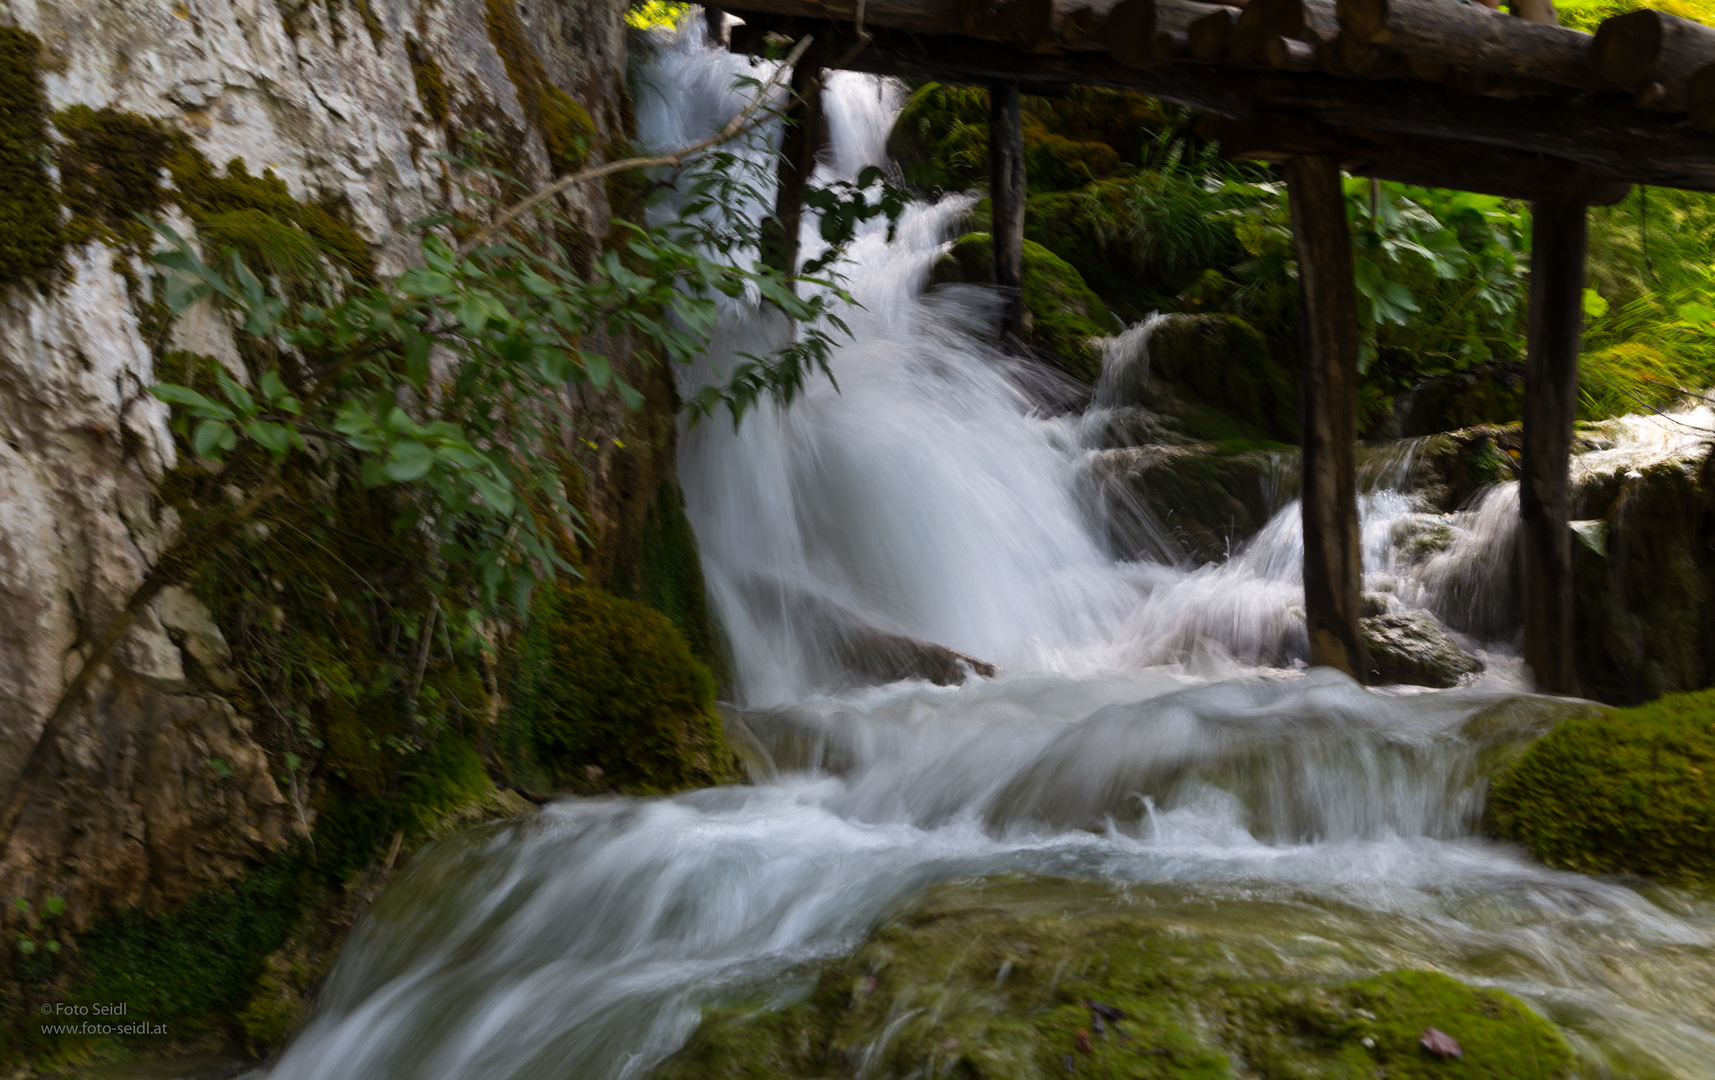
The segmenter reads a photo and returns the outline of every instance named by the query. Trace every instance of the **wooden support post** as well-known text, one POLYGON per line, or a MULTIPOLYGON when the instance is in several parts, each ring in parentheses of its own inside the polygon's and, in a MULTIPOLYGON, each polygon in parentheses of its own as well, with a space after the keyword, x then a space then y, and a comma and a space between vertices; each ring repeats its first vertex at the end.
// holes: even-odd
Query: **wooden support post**
POLYGON ((1004 331, 1020 338, 1026 334, 1026 311, 1021 298, 1026 189, 1020 90, 1015 83, 990 86, 989 166, 992 219, 993 271, 995 284, 1010 292, 1003 325, 1004 331))
POLYGON ((817 64, 804 60, 793 70, 790 81, 791 100, 787 110, 780 157, 777 163, 777 189, 774 216, 764 224, 762 240, 766 263, 788 276, 796 274, 804 188, 814 171, 819 132, 823 125, 820 82, 822 71, 817 64))
POLYGON ((1579 691, 1573 656, 1573 608, 1569 462, 1577 395, 1587 232, 1586 209, 1582 201, 1567 199, 1533 203, 1528 336, 1520 494, 1523 541, 1524 654, 1541 691, 1569 694, 1579 691))
POLYGON ((1362 573, 1355 476, 1358 334, 1353 261, 1342 180, 1336 157, 1315 153, 1289 159, 1285 165, 1300 287, 1302 474, 1303 570, 1310 664, 1336 667, 1362 682, 1369 677, 1368 657, 1360 631, 1362 573))

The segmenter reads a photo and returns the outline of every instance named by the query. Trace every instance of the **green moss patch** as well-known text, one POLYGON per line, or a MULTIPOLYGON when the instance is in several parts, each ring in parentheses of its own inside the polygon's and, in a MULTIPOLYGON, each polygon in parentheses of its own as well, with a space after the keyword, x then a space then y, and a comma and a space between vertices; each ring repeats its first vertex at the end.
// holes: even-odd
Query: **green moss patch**
POLYGON ((13 27, 0 26, 0 284, 46 283, 60 265, 63 241, 58 201, 46 168, 50 155, 47 100, 40 76, 40 43, 33 35, 13 27))
POLYGON ((1196 401, 1230 418, 1235 428, 1221 431, 1219 422, 1187 428, 1195 435, 1220 438, 1240 437, 1295 442, 1298 434, 1296 384, 1290 372, 1277 362, 1263 336, 1241 318, 1223 314, 1171 315, 1156 325, 1149 342, 1151 376, 1187 390, 1196 401))
POLYGON ((513 0, 485 0, 485 13, 490 39, 501 58, 527 121, 542 137, 555 174, 574 172, 587 161, 595 131, 593 120, 585 108, 552 82, 539 55, 529 41, 513 0))
POLYGON ((715 683, 709 669, 694 657, 684 637, 667 617, 643 604, 581 585, 563 585, 544 593, 512 656, 512 719, 521 749, 533 755, 545 778, 555 786, 580 791, 620 790, 628 793, 653 794, 737 780, 739 767, 713 708, 715 683))
POLYGON ((1519 841, 1549 865, 1582 872, 1639 874, 1669 883, 1715 885, 1715 690, 1667 696, 1649 704, 1566 721, 1539 740, 1493 780, 1487 811, 1488 824, 1501 835, 1519 841))
POLYGON ((234 157, 220 176, 201 153, 184 145, 171 157, 169 167, 175 189, 174 198, 216 245, 234 249, 252 265, 289 273, 300 269, 301 256, 311 245, 362 284, 375 282, 375 268, 367 241, 342 219, 337 203, 302 202, 292 197, 285 183, 271 170, 252 176, 244 160, 234 157))
POLYGON ((947 886, 876 932, 854 955, 822 969, 806 999, 780 1007, 764 1005, 713 1011, 686 1047, 657 1073, 664 1080, 949 1075, 981 1080, 1058 1080, 1067 1076, 1123 1080, 1301 1080, 1446 1077, 1539 1080, 1569 1076, 1573 1056, 1559 1030, 1506 993, 1471 987, 1437 972, 1398 971, 1350 980, 1285 976, 1269 951, 1195 935, 1185 928, 1106 905, 1082 908, 1019 902, 1033 893, 1073 897, 1070 884, 1004 880, 987 887, 947 886), (1444 1060, 1425 1053, 1418 1040, 1430 1026, 1459 1040, 1464 1057, 1444 1060))
POLYGON ((52 119, 64 142, 58 153, 63 201, 72 214, 66 230, 68 241, 79 245, 97 238, 137 252, 151 245, 152 233, 135 215, 158 216, 168 197, 159 177, 170 158, 183 147, 183 136, 158 120, 108 108, 97 110, 85 105, 73 105, 57 112, 52 119))
POLYGON ((423 44, 414 37, 407 37, 405 45, 419 101, 425 115, 436 124, 446 124, 450 115, 450 98, 443 71, 434 57, 423 44))

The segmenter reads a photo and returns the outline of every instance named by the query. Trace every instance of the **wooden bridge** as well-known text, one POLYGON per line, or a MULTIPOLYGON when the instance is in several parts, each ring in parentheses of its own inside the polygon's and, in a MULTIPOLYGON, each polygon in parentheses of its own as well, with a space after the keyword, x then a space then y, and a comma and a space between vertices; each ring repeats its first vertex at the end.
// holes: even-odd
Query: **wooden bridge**
POLYGON ((985 86, 990 90, 990 167, 996 285, 1017 290, 1022 272, 1025 182, 1020 94, 1057 94, 1076 84, 1126 88, 1222 117, 1221 150, 1230 156, 1281 162, 1288 186, 1300 284, 1304 580, 1311 663, 1337 667, 1363 680, 1370 669, 1359 629, 1361 565, 1354 463, 1359 339, 1352 257, 1340 172, 1530 200, 1533 215, 1521 483, 1526 658, 1542 690, 1575 694, 1569 462, 1577 393, 1588 206, 1617 203, 1635 183, 1715 192, 1715 29, 1652 10, 1609 18, 1594 36, 1558 26, 1550 0, 1515 0, 1511 15, 1463 0, 1120 0, 725 0, 726 10, 744 21, 730 28, 730 47, 760 53, 770 38, 813 36, 815 44, 793 72, 794 116, 783 150, 777 218, 794 247, 804 182, 813 166, 814 87, 824 66, 985 86))

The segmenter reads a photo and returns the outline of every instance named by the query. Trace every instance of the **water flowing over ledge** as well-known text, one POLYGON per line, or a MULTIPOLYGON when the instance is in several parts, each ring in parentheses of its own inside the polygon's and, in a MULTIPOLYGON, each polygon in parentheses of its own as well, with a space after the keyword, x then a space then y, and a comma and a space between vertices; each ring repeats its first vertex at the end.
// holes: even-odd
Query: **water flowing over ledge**
MULTIPOLYGON (((1380 482, 1362 505, 1367 587, 1385 605, 1430 609, 1488 659, 1488 673, 1442 693, 1375 693, 1334 674, 1293 670, 1303 650, 1296 504, 1289 501, 1227 560, 1192 567, 1157 539, 1158 558, 1115 559, 1080 487, 1107 404, 1073 415, 1039 409, 1021 364, 986 343, 994 299, 973 288, 921 291, 965 197, 912 206, 891 245, 878 229, 853 247, 854 339, 835 360, 839 388, 818 380, 793 408, 699 427, 684 440, 682 473, 712 595, 734 657, 757 784, 656 800, 573 799, 422 851, 354 932, 308 1026, 267 1075, 275 1079, 641 1077, 687 1040, 707 1005, 801 988, 806 969, 852 950, 884 916, 937 882, 1018 873, 1105 882, 1132 904, 1179 912, 1208 929, 1268 927, 1287 969, 1324 974, 1426 966, 1517 994, 1567 1030, 1595 1072, 1634 1076, 1652 1062, 1680 1077, 1715 1076, 1715 910, 1682 896, 1547 870, 1479 836, 1485 773, 1507 748, 1576 706, 1524 696, 1507 644, 1516 621, 1506 606, 1517 493, 1503 483, 1451 518, 1380 482), (1002 665, 1001 675, 956 686, 853 686, 840 650, 857 626, 940 643, 1002 665)), ((743 60, 704 48, 695 22, 656 56, 637 113, 651 143, 677 145, 723 121, 739 104, 729 85, 743 60)), ((833 173, 879 160, 900 90, 884 82, 839 74, 829 86, 833 173)), ((713 378, 724 356, 765 349, 782 331, 764 315, 735 307, 700 379, 713 378)), ((1146 362, 1147 328, 1138 328, 1109 364, 1146 362)), ((1616 432, 1616 452, 1640 453, 1658 427, 1616 432)))

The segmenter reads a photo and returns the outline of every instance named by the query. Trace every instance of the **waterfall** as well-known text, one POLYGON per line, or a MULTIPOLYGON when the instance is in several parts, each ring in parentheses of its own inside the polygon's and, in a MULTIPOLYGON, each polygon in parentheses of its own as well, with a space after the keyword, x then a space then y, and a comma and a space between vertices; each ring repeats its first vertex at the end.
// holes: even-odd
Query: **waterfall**
MULTIPOLYGON (((1022 364, 986 343, 994 302, 977 289, 922 290, 965 197, 908 209, 892 244, 877 226, 852 247, 853 338, 796 404, 686 431, 680 469, 712 599, 733 651, 744 709, 731 719, 761 750, 756 784, 655 799, 572 799, 429 846, 416 855, 351 935, 308 1024, 268 1073, 272 1080, 612 1080, 642 1076, 686 1041, 710 1005, 791 999, 817 963, 850 951, 888 912, 937 881, 1014 872, 1113 881, 1144 903, 1195 903, 1243 914, 1264 901, 1289 912, 1295 940, 1282 965, 1316 942, 1339 942, 1314 971, 1433 967, 1519 994, 1616 1060, 1654 1060, 1681 1076, 1714 1076, 1715 1031, 1670 972, 1715 980, 1715 920, 1686 906, 1668 910, 1623 884, 1549 870, 1477 835, 1485 754, 1535 729, 1506 670, 1438 694, 1376 693, 1330 671, 1291 672, 1304 650, 1297 503, 1289 502, 1228 560, 1196 568, 1170 555, 1116 560, 1077 491, 1097 417, 1041 410, 1022 364), (835 643, 854 623, 938 642, 1002 665, 1001 675, 956 686, 839 686, 835 643)), ((1477 641, 1505 639, 1513 624, 1487 598, 1507 592, 1517 493, 1501 485, 1460 515, 1428 517, 1411 495, 1379 487, 1362 501, 1366 589, 1437 613, 1477 641), (1443 529, 1428 558, 1411 555, 1414 534, 1443 529)), ((636 100, 641 129, 656 147, 694 142, 742 107, 731 83, 746 61, 705 47, 697 19, 660 44, 636 100)), ((880 157, 900 87, 840 73, 826 91, 834 145, 821 174, 849 176, 880 157)), ((727 310, 708 360, 684 375, 690 391, 735 357, 779 343, 784 327, 740 303, 727 310)), ((1147 324, 1110 349, 1109 387, 1147 359, 1147 324)))

